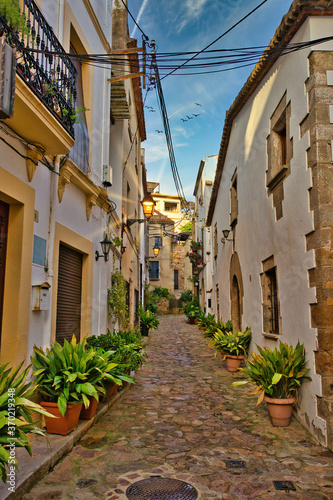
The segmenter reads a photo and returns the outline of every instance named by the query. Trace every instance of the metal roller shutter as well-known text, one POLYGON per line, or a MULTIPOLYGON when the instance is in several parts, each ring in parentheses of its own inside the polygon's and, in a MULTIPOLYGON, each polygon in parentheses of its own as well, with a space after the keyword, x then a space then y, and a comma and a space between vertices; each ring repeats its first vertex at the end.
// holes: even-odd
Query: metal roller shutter
POLYGON ((57 304, 56 333, 56 341, 62 345, 65 339, 70 341, 74 333, 77 340, 80 341, 81 305, 82 281, 82 254, 70 248, 60 244, 59 253, 58 281, 57 304))

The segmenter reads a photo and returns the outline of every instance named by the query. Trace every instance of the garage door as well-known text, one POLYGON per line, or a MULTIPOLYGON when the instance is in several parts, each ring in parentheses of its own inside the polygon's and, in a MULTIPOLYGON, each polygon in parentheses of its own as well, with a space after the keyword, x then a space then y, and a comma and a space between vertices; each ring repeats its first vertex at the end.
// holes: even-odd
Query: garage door
POLYGON ((59 256, 58 284, 57 301, 56 338, 56 339, 62 346, 65 339, 70 341, 74 334, 78 342, 80 339, 81 312, 82 276, 82 254, 60 243, 59 256))

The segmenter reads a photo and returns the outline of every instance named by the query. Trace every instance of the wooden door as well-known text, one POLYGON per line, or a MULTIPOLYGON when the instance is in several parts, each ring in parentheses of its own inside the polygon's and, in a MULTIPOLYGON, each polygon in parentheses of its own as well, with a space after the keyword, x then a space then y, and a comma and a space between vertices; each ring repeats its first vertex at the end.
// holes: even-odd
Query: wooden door
POLYGON ((2 318, 3 310, 4 290, 5 278, 6 256, 7 245, 8 223, 9 209, 9 205, 1 201, 0 202, 0 346, 1 344, 2 318))

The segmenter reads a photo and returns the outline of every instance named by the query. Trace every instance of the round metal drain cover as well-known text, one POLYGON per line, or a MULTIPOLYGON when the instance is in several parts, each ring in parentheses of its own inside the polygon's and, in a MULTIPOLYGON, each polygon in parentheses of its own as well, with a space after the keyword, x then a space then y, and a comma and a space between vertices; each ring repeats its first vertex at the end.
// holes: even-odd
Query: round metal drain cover
POLYGON ((198 497, 198 491, 191 485, 183 481, 171 478, 165 478, 157 476, 153 476, 153 477, 136 482, 127 488, 126 495, 129 500, 196 500, 198 497))

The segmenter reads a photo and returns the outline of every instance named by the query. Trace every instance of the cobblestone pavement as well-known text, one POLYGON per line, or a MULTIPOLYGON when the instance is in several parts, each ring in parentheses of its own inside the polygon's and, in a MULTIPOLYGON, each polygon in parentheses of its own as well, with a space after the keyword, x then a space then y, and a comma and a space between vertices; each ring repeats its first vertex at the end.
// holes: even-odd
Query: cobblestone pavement
MULTIPOLYGON (((241 378, 241 374, 228 374, 221 359, 214 357, 198 327, 187 323, 185 316, 163 316, 159 328, 150 335, 147 347, 148 361, 136 376, 136 383, 83 438, 73 450, 22 499, 29 500, 72 499, 79 500, 126 500, 126 489, 132 483, 154 475, 176 478, 191 484, 198 490, 200 499, 282 499, 287 498, 307 500, 333 499, 333 453, 315 443, 294 417, 289 428, 272 428, 264 404, 256 407, 256 396, 246 396, 248 388, 231 388, 234 378, 241 378), (297 491, 275 491, 272 480, 293 481, 297 491), (245 468, 228 468, 225 460, 240 460, 245 462, 245 468)), ((162 500, 173 500, 165 496, 162 500)))

